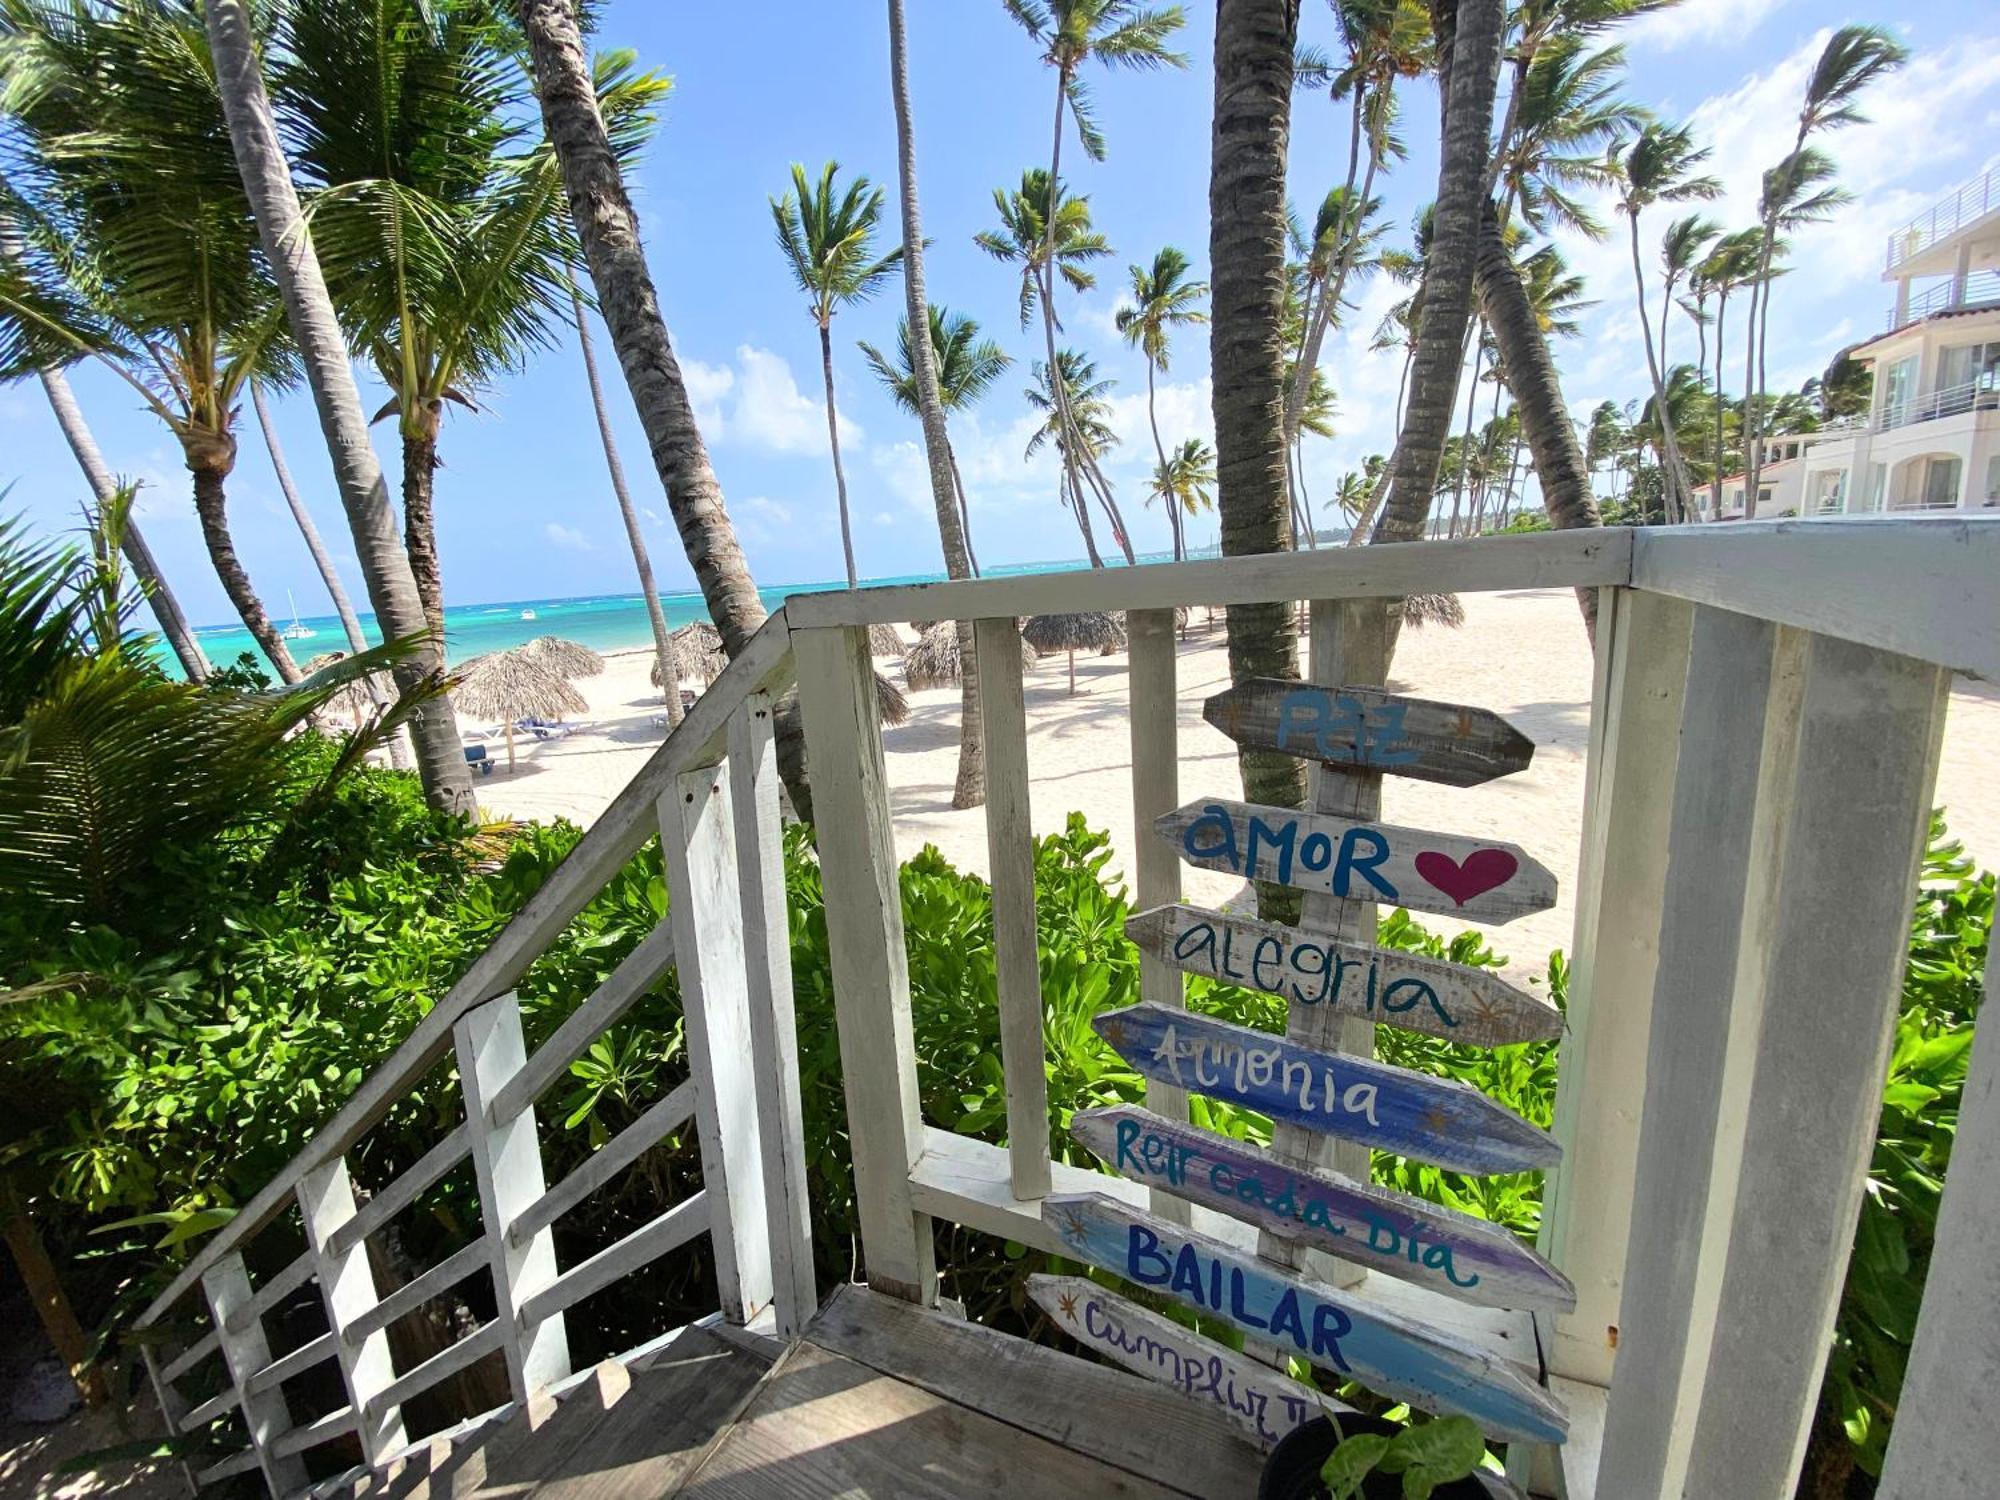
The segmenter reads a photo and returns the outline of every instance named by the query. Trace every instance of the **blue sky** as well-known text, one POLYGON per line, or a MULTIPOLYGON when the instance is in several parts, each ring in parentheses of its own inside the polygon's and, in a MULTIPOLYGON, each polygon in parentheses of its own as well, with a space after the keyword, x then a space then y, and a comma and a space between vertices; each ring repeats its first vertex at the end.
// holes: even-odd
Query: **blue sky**
MULTIPOLYGON (((662 130, 634 184, 653 272, 726 495, 760 584, 835 578, 840 560, 814 329, 774 247, 767 198, 786 187, 789 162, 833 159, 890 187, 892 236, 895 157, 883 7, 765 0, 758 36, 745 35, 746 9, 613 0, 600 35, 676 78, 662 130)), ((1728 192, 1711 210, 1732 229, 1752 222, 1757 173, 1788 149, 1797 94, 1826 29, 1852 19, 1883 19, 1903 31, 1914 58, 1866 101, 1872 121, 1829 140, 1857 202, 1834 221, 1805 233, 1773 314, 1772 385, 1794 386, 1885 319, 1891 296, 1878 276, 1885 237, 1949 188, 2000 160, 2000 12, 1987 0, 1942 0, 1913 13, 1856 13, 1820 0, 1693 0, 1627 29, 1630 98, 1695 125, 1728 192)), ((1048 157, 1053 80, 996 0, 909 1, 913 85, 931 297, 973 316, 1019 360, 977 412, 954 426, 982 562, 1025 562, 1078 556, 1075 526, 1056 505, 1053 467, 1020 456, 1031 423, 1020 395, 1041 334, 1017 328, 1014 276, 971 242, 993 220, 992 191, 1048 157)), ((574 345, 559 342, 482 396, 480 413, 451 412, 442 438, 436 509, 448 600, 457 603, 628 591, 633 580, 574 345)), ((1205 274, 1212 6, 1194 3, 1181 41, 1187 72, 1093 77, 1109 159, 1091 164, 1067 141, 1064 172, 1116 249, 1093 292, 1062 301, 1069 336, 1119 382, 1114 421, 1125 440, 1109 469, 1142 551, 1167 548, 1166 519, 1140 504, 1149 457, 1142 364, 1111 327, 1127 265, 1177 243, 1205 274)), ((860 572, 877 578, 940 566, 917 430, 874 385, 854 340, 891 341, 902 290, 896 285, 835 322, 835 358, 860 572)), ((73 379, 111 465, 144 483, 142 514, 165 567, 198 623, 232 618, 202 549, 176 444, 113 378, 82 368, 73 379)), ((1623 224, 1597 245, 1568 235, 1562 247, 1600 301, 1559 354, 1572 413, 1639 396, 1645 377, 1623 224)), ((1309 446, 1307 470, 1316 497, 1365 454, 1389 448, 1399 357, 1366 350, 1373 327, 1398 294, 1387 282, 1363 287, 1347 330, 1329 339, 1325 365, 1339 396, 1339 437, 1309 446)), ((275 613, 291 590, 305 615, 327 612, 324 592, 285 511, 248 411, 230 501, 239 552, 275 613)), ((6 503, 49 527, 71 525, 83 487, 35 385, 0 390, 0 482, 13 485, 6 503)), ((600 326, 621 445, 665 591, 693 586, 600 326)), ((1306 213, 1345 171, 1345 112, 1317 94, 1297 100, 1291 160, 1292 195, 1306 213)), ((356 595, 362 593, 309 403, 298 393, 278 404, 287 455, 356 595)), ((1435 187, 1435 95, 1410 87, 1402 121, 1412 152, 1385 185, 1394 241, 1435 187)), ((1158 395, 1165 437, 1209 434, 1206 343, 1197 329, 1181 333, 1158 395)), ((1307 0, 1305 37, 1333 44, 1327 7, 1307 0)), ((393 486, 397 448, 387 424, 376 433, 393 486)), ((1690 353, 1694 331, 1677 318, 1669 354, 1690 353)))

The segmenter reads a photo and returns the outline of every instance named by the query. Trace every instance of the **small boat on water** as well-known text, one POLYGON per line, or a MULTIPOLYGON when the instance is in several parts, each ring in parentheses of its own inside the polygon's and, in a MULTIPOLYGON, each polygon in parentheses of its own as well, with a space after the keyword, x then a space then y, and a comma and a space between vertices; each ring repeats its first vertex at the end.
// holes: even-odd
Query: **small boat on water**
POLYGON ((527 621, 534 621, 537 617, 536 612, 532 609, 525 609, 520 612, 520 619, 527 621))
POLYGON ((301 623, 296 608, 295 600, 288 589, 287 597, 292 611, 292 622, 280 632, 281 640, 300 640, 313 638, 318 634, 315 630, 301 623))

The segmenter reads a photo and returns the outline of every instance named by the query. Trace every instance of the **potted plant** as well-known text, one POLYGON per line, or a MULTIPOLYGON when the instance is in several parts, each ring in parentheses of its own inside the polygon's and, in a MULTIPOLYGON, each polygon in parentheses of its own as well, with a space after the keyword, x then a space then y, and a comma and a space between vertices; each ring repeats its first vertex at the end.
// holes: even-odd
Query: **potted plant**
POLYGON ((1485 1500, 1487 1491, 1473 1476, 1485 1456, 1485 1443, 1479 1428, 1469 1417, 1455 1416, 1407 1426, 1352 1412, 1328 1415, 1296 1428, 1276 1445, 1269 1457, 1260 1483, 1259 1500, 1485 1500))

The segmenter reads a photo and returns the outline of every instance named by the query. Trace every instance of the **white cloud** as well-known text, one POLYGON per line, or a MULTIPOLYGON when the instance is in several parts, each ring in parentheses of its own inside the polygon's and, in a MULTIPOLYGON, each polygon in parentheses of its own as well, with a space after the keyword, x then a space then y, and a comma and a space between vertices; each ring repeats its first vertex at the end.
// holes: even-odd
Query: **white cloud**
POLYGON ((681 361, 682 374, 697 421, 709 442, 721 441, 724 427, 723 401, 735 384, 735 374, 726 366, 711 366, 690 357, 681 361))
POLYGON ((553 545, 566 550, 581 551, 594 550, 594 544, 580 529, 554 522, 547 522, 543 527, 545 539, 553 545))
MULTIPOLYGON (((826 454, 828 443, 823 397, 803 392, 784 356, 747 344, 737 347, 733 365, 713 366, 691 358, 682 362, 683 375, 705 438, 712 444, 730 444, 784 454, 826 454)), ((842 451, 861 448, 865 438, 862 428, 842 411, 838 418, 842 451)))
POLYGON ((1622 28, 1622 38, 1633 48, 1655 47, 1667 52, 1698 44, 1732 44, 1742 42, 1788 0, 1683 0, 1678 4, 1650 12, 1622 28))

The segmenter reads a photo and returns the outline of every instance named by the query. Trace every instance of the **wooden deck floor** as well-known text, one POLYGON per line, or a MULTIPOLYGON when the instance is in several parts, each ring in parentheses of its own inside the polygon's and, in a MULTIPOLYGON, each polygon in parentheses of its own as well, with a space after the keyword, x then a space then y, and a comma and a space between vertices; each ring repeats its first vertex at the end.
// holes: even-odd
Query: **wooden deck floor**
POLYGON ((664 1352, 630 1367, 607 1363, 558 1400, 414 1455, 389 1475, 363 1478, 341 1493, 352 1500, 661 1500, 670 1496, 725 1500, 943 1500, 1004 1495, 1019 1500, 1182 1497, 1216 1500, 1255 1496, 1261 1452, 1220 1415, 1152 1382, 854 1287, 831 1298, 803 1338, 768 1361, 747 1344, 700 1329, 689 1329, 664 1352))

